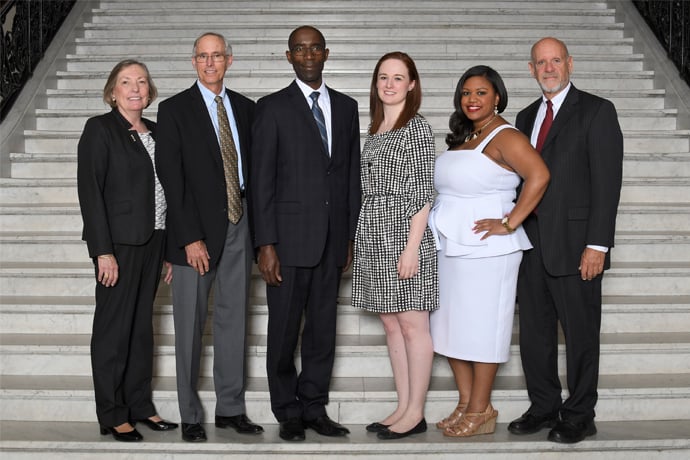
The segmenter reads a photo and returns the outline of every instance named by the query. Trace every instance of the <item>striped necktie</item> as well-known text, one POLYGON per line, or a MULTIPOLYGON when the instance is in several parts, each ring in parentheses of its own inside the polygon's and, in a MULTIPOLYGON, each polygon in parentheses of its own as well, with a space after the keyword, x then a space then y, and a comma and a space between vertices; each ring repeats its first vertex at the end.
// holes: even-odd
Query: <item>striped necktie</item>
POLYGON ((311 93, 310 97, 313 101, 312 108, 312 113, 316 121, 324 147, 326 152, 330 156, 328 145, 328 138, 324 115, 318 103, 318 99, 321 94, 317 91, 311 93))

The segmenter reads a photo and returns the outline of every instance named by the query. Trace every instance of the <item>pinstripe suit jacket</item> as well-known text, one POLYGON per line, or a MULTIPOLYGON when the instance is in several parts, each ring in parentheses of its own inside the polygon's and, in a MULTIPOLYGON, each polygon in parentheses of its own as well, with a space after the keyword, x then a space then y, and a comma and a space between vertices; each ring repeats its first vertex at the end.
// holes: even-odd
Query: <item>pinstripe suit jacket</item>
MULTIPOLYGON (((542 156, 551 173, 551 181, 538 207, 538 229, 539 241, 535 241, 537 232, 526 222, 525 229, 533 244, 540 244, 546 271, 553 276, 577 275, 581 255, 586 245, 598 245, 611 248, 614 244, 616 217, 622 179, 623 139, 615 108, 610 101, 579 90, 572 85, 555 118, 542 149, 542 156)), ((516 127, 530 138, 541 100, 540 98, 519 113, 516 119, 516 127)), ((610 267, 610 250, 606 257, 605 270, 610 267)))

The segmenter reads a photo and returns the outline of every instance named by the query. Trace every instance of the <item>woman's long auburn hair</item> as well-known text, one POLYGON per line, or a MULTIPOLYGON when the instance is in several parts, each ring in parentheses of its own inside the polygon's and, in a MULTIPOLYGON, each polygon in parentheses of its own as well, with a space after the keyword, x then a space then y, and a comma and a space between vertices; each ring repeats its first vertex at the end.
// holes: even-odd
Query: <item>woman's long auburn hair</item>
POLYGON ((375 67, 372 77, 370 89, 370 112, 371 124, 369 130, 369 134, 376 133, 384 119, 383 104, 378 96, 377 85, 378 76, 381 64, 387 60, 392 59, 396 59, 404 63, 407 68, 410 80, 416 82, 414 88, 407 93, 405 104, 403 110, 396 121, 392 129, 398 129, 404 127, 418 112, 421 106, 422 94, 421 84, 416 66, 411 57, 404 52, 394 51, 386 54, 381 57, 375 67))

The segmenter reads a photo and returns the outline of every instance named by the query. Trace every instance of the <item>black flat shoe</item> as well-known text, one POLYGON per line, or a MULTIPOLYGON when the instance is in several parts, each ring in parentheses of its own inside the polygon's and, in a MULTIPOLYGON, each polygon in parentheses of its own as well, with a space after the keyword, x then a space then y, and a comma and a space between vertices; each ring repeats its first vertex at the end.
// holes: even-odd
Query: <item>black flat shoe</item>
POLYGON ((388 428, 385 428, 384 430, 377 433, 377 438, 381 440, 391 440, 404 438, 411 435, 416 434, 422 433, 427 431, 427 425, 424 417, 416 426, 406 432, 400 433, 392 431, 388 428))
POLYGON ((143 440, 143 436, 135 429, 131 431, 122 433, 117 431, 112 427, 108 427, 101 425, 100 430, 101 435, 105 435, 112 434, 115 440, 119 441, 128 442, 138 442, 143 440))
POLYGON ((147 418, 146 419, 137 420, 136 423, 141 423, 145 425, 152 430, 157 431, 166 431, 176 429, 178 426, 178 424, 171 422, 166 421, 161 419, 160 421, 153 421, 147 418))
POLYGON ((378 422, 374 422, 366 426, 366 431, 368 432, 377 433, 385 430, 391 425, 386 425, 378 422))

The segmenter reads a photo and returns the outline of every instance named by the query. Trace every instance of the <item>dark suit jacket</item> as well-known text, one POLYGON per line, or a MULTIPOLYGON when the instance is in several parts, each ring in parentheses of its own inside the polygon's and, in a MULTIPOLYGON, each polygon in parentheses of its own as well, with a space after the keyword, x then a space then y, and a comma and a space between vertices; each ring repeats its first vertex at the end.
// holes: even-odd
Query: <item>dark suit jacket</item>
MULTIPOLYGON (((82 238, 86 241, 90 257, 113 253, 113 244, 141 245, 147 242, 153 233, 155 224, 154 169, 149 155, 136 132, 116 108, 109 113, 91 118, 87 122, 78 144, 78 168, 77 172, 79 201, 84 225, 82 238)), ((142 119, 153 135, 156 125, 150 120, 142 119)))
POLYGON ((339 265, 344 264, 347 256, 348 240, 353 240, 360 206, 360 140, 357 104, 354 99, 328 88, 331 103, 332 153, 330 159, 323 146, 317 126, 308 104, 298 86, 294 81, 289 87, 259 99, 253 130, 252 169, 252 205, 255 227, 254 247, 270 244, 274 244, 281 264, 288 266, 312 267, 318 264, 328 243, 339 265))
MULTIPOLYGON (((551 173, 551 181, 538 207, 539 243, 547 272, 554 276, 577 274, 581 255, 586 245, 598 245, 611 248, 614 244, 615 224, 622 180, 623 139, 615 108, 611 102, 571 87, 555 118, 542 149, 542 156, 551 173)), ((530 137, 541 98, 517 114, 516 127, 530 137)), ((530 230, 530 225, 524 227, 534 244, 535 232, 530 230)), ((610 250, 606 258, 605 269, 610 267, 610 250)))
MULTIPOLYGON (((219 143, 200 90, 195 82, 192 87, 160 103, 158 111, 158 140, 156 144, 156 166, 158 175, 165 192, 167 204, 167 215, 166 228, 168 232, 166 255, 167 260, 178 265, 187 265, 185 245, 200 240, 204 241, 210 256, 210 267, 215 267, 223 250, 228 222, 225 177, 219 143)), ((254 115, 255 102, 236 92, 227 90, 238 129, 244 181, 246 189, 250 177, 248 157, 251 149, 251 126, 254 115)), ((251 227, 251 216, 247 216, 251 227)))

